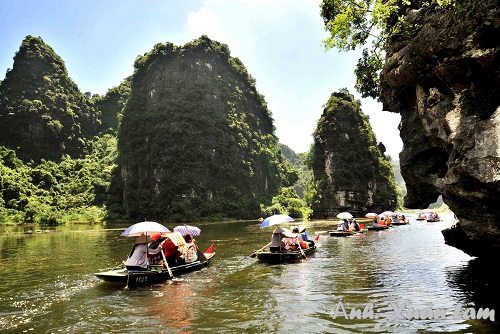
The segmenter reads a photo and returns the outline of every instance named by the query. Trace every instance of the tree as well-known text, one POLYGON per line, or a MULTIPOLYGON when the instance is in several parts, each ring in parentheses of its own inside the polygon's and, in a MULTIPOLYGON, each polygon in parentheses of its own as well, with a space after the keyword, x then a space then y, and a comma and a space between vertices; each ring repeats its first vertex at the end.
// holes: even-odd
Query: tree
POLYGON ((384 53, 384 43, 387 38, 394 36, 409 36, 415 27, 405 20, 406 9, 414 9, 425 6, 429 7, 433 6, 444 7, 455 5, 456 0, 431 0, 425 1, 395 0, 323 0, 320 7, 326 30, 331 35, 323 41, 326 50, 336 48, 342 51, 350 51, 371 42, 373 47, 363 49, 362 56, 359 60, 355 72, 357 81, 355 88, 364 97, 379 98, 379 81, 378 77, 383 65, 384 53))

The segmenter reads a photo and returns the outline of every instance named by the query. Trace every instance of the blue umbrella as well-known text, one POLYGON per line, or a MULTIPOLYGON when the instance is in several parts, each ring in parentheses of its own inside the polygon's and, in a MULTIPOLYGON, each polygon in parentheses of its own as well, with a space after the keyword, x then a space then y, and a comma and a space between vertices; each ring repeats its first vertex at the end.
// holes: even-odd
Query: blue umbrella
POLYGON ((283 214, 276 214, 264 219, 264 220, 260 226, 260 228, 266 227, 283 223, 292 221, 295 220, 291 217, 287 215, 283 214))

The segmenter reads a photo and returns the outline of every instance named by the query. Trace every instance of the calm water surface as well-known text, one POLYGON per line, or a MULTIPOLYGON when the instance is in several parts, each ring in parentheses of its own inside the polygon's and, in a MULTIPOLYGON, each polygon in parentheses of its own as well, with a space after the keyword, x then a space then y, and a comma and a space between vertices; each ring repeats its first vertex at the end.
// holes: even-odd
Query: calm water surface
MULTIPOLYGON (((0 261, 0 333, 148 333, 288 333, 500 333, 499 321, 488 316, 480 319, 460 319, 452 315, 458 304, 474 312, 481 308, 500 309, 497 264, 485 264, 444 243, 441 230, 452 225, 452 216, 445 216, 443 222, 433 223, 411 219, 411 224, 344 238, 332 237, 324 234, 320 237, 318 251, 302 262, 283 265, 265 265, 248 256, 269 241, 272 228, 259 229, 260 222, 200 223, 202 234, 197 239, 202 251, 214 243, 216 256, 211 266, 200 271, 187 274, 165 283, 133 289, 118 287, 101 281, 92 274, 98 270, 115 266, 125 259, 134 240, 119 235, 129 225, 70 226, 58 227, 52 232, 23 234, 30 227, 0 227, 1 256, 0 261), (366 315, 355 319, 349 316, 352 308, 367 311, 366 315), (434 310, 447 313, 435 318, 429 312, 434 310)), ((307 223, 309 235, 333 228, 335 221, 316 221, 307 223)))

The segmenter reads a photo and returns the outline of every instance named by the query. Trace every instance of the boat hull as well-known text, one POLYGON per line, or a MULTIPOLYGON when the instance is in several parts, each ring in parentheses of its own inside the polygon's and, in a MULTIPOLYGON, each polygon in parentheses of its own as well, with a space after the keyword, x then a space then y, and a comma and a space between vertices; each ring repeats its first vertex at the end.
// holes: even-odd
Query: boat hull
POLYGON ((357 234, 357 232, 352 231, 328 231, 329 235, 333 237, 344 237, 351 236, 357 234))
POLYGON ((370 226, 366 228, 369 230, 383 230, 388 229, 391 227, 389 226, 370 226))
MULTIPOLYGON (((293 262, 299 261, 304 258, 302 252, 298 251, 279 251, 275 252, 267 251, 259 251, 261 252, 256 252, 258 260, 262 262, 276 264, 278 263, 293 262)), ((314 253, 316 250, 316 246, 313 246, 303 250, 305 255, 307 256, 314 253)))
POLYGON ((135 286, 159 283, 166 281, 180 275, 190 272, 199 270, 209 265, 215 256, 215 253, 205 253, 206 260, 198 260, 191 263, 170 267, 173 277, 171 277, 169 271, 166 269, 139 271, 130 271, 124 268, 105 271, 94 273, 95 276, 106 282, 124 284, 130 287, 135 287, 135 286))

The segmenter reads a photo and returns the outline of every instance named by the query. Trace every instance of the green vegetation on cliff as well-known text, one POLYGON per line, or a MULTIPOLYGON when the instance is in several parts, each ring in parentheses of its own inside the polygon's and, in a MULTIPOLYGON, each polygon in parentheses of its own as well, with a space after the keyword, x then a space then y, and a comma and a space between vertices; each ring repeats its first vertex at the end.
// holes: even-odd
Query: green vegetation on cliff
POLYGON ((37 164, 31 163, 25 164, 18 158, 13 150, 0 146, 0 222, 30 222, 54 224, 58 223, 79 221, 92 222, 102 221, 106 215, 105 204, 117 153, 117 148, 116 138, 110 135, 105 135, 100 138, 96 138, 89 146, 89 150, 84 158, 78 158, 74 159, 65 155, 58 163, 43 159, 37 164))
MULTIPOLYGON (((255 82, 239 59, 230 56, 229 48, 204 36, 181 47, 168 43, 155 45, 152 51, 135 59, 135 73, 102 96, 81 93, 68 76, 62 60, 41 39, 27 36, 15 58, 14 67, 0 84, 0 117, 2 121, 0 160, 0 221, 52 223, 122 219, 188 220, 231 218, 251 219, 276 213, 287 213, 294 217, 310 217, 312 205, 331 195, 315 181, 310 167, 318 164, 318 143, 335 137, 335 128, 328 128, 326 113, 318 124, 316 147, 306 154, 296 154, 286 146, 278 144, 272 117, 263 96, 256 91, 255 82)), ((345 159, 357 162, 357 168, 334 173, 336 185, 340 189, 352 188, 351 177, 361 180, 368 170, 371 174, 365 181, 378 185, 372 197, 375 204, 390 197, 390 188, 375 175, 388 164, 374 143, 373 132, 364 128, 367 123, 366 116, 359 116, 359 128, 352 133, 356 136, 373 139, 350 147, 345 159), (366 155, 378 152, 370 165, 364 165, 359 158, 366 155)), ((344 96, 344 92, 329 101, 329 110, 343 103, 359 108, 357 104, 344 96)), ((355 197, 356 203, 365 199, 361 189, 355 197)))
MULTIPOLYGON (((477 15, 483 6, 487 6, 484 1, 472 0, 459 1, 455 0, 420 0, 416 1, 404 0, 323 0, 320 6, 321 10, 321 16, 324 20, 325 30, 330 34, 324 41, 325 49, 335 48, 341 51, 349 51, 371 43, 371 47, 363 49, 362 56, 358 61, 355 73, 357 79, 356 86, 357 91, 364 97, 380 98, 379 75, 385 60, 385 49, 391 40, 408 40, 426 24, 415 20, 416 14, 422 10, 427 10, 431 11, 442 10, 450 11, 458 20, 468 22, 469 28, 472 30, 480 26, 493 24, 482 15, 477 15)), ((492 30, 492 39, 496 33, 492 30)))
POLYGON ((269 205, 282 186, 291 186, 296 180, 296 175, 280 153, 278 141, 274 133, 273 120, 262 95, 257 92, 254 81, 238 58, 231 57, 227 45, 218 43, 204 36, 178 48, 170 43, 155 45, 152 51, 136 59, 130 98, 126 104, 118 134, 119 160, 121 178, 116 178, 117 184, 115 197, 110 200, 110 207, 116 207, 119 203, 127 215, 136 219, 171 219, 184 220, 209 217, 255 218, 260 216, 261 204, 269 205))
POLYGON ((361 112, 360 102, 355 99, 345 88, 339 92, 332 94, 318 123, 314 136, 314 145, 307 160, 314 173, 315 186, 312 201, 313 216, 318 218, 329 217, 334 217, 338 212, 345 211, 362 214, 369 212, 381 212, 385 210, 394 210, 401 207, 401 193, 394 180, 391 163, 381 152, 366 115, 361 112))
POLYGON ((13 69, 8 71, 5 78, 0 85, 0 145, 16 150, 16 155, 24 161, 32 160, 37 162, 43 159, 58 161, 66 154, 72 157, 81 157, 86 146, 97 133, 97 129, 99 125, 99 113, 92 103, 81 93, 76 85, 69 77, 62 59, 39 37, 27 36, 22 43, 20 50, 15 54, 13 69))

